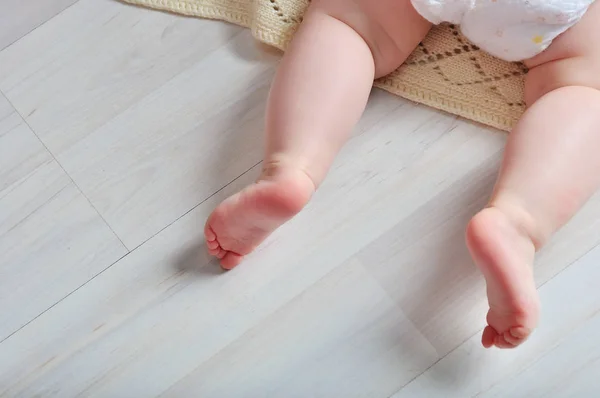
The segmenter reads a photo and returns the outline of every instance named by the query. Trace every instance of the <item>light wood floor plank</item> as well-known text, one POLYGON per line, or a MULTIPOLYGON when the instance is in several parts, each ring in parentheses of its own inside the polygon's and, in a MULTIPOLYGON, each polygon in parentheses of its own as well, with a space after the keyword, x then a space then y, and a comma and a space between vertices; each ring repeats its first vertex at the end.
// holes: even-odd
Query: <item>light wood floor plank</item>
POLYGON ((0 93, 0 341, 5 338, 114 262, 125 253, 125 248, 83 196, 7 101, 0 93))
POLYGON ((600 390, 600 345, 597 341, 600 328, 600 316, 597 310, 589 319, 581 323, 556 344, 550 352, 543 355, 521 372, 517 373, 507 380, 497 384, 489 390, 479 396, 483 398, 519 397, 555 397, 559 398, 576 397, 592 397, 597 395, 600 390), (532 383, 532 380, 544 380, 544 383, 532 383))
MULTIPOLYGON (((234 353, 249 350, 248 361, 259 360, 252 355, 254 342, 244 343, 250 330, 268 330, 285 312, 286 305, 309 288, 307 307, 296 308, 309 322, 313 304, 324 294, 322 288, 309 289, 337 267, 343 275, 347 266, 353 269, 352 288, 359 290, 377 286, 375 280, 362 286, 364 272, 350 260, 353 254, 410 215, 423 199, 435 196, 454 180, 446 171, 456 160, 451 151, 442 156, 448 143, 458 147, 488 139, 487 155, 480 151, 479 162, 495 155, 502 141, 452 117, 376 92, 361 128, 345 149, 336 163, 332 174, 307 210, 276 234, 237 271, 217 276, 201 245, 202 224, 214 205, 226 195, 255 178, 258 167, 178 221, 0 345, 0 385, 7 385, 6 394, 29 395, 57 388, 66 396, 79 394, 109 396, 125 391, 146 396, 164 392, 224 349, 234 353), (396 153, 403 170, 390 168, 393 162, 380 162, 384 153, 396 153), (384 121, 405 115, 406 127, 393 129, 384 121), (162 361, 169 356, 179 360, 165 371, 162 361), (421 192, 420 197, 400 194, 405 191, 421 192), (147 381, 149 372, 154 375, 152 382, 147 381), (27 374, 26 369, 38 369, 27 374)), ((419 356, 398 347, 404 339, 423 339, 401 313, 388 304, 380 309, 391 317, 382 316, 358 339, 371 341, 364 348, 368 353, 390 351, 377 366, 390 365, 389 374, 396 374, 374 391, 390 393, 439 358, 430 346, 418 344, 419 356), (378 342, 382 332, 394 334, 397 328, 398 338, 378 342), (404 359, 416 365, 408 366, 404 359)), ((367 291, 357 298, 356 322, 367 325, 373 322, 373 312, 360 309, 372 307, 377 297, 367 291)), ((355 333, 353 326, 325 308, 322 317, 330 317, 331 339, 355 333)), ((324 344, 316 333, 295 356, 324 344)), ((351 341, 337 352, 338 361, 356 351, 351 341)), ((346 370, 343 377, 356 377, 364 369, 356 363, 346 370)), ((304 378, 315 378, 308 359, 304 378)), ((262 373, 256 373, 247 383, 256 383, 262 373)), ((332 391, 334 384, 325 384, 322 391, 332 391)), ((210 388, 224 388, 225 384, 216 383, 210 388)), ((293 325, 282 322, 282 327, 297 328, 293 325)), ((378 297, 387 297, 379 287, 378 297)), ((293 384, 279 386, 282 392, 293 384)), ((229 385, 233 379, 220 379, 229 385)), ((340 295, 348 294, 349 285, 340 295)))
POLYGON ((269 83, 277 57, 258 50, 249 34, 229 25, 144 10, 108 0, 83 0, 15 45, 0 54, 0 86, 39 136, 127 246, 134 248, 258 162, 262 154, 262 147, 256 144, 262 135, 262 116, 269 83))
POLYGON ((246 333, 236 341, 203 363, 163 394, 167 397, 198 396, 233 397, 251 396, 270 397, 342 396, 346 397, 365 396, 387 397, 420 373, 438 359, 437 354, 420 333, 394 304, 392 300, 354 259, 337 268, 246 333))
POLYGON ((581 258, 542 287, 540 291, 543 306, 540 327, 528 342, 517 350, 507 351, 498 350, 486 351, 481 348, 479 335, 474 336, 396 394, 394 398, 422 396, 433 397, 469 397, 473 396, 524 397, 546 396, 559 397, 578 397, 595 396, 600 385, 596 377, 590 377, 598 367, 598 342, 590 336, 600 333, 598 314, 600 310, 600 290, 597 283, 600 277, 600 246, 581 258), (594 392, 591 396, 582 392, 594 392), (570 394, 577 391, 583 395, 570 394))
POLYGON ((31 31, 74 3, 79 0, 2 0, 0 16, 0 50, 13 43, 31 31))
POLYGON ((597 395, 599 312, 600 198, 597 194, 536 258, 536 279, 542 290, 543 322, 528 343, 516 351, 483 350, 479 341, 487 304, 482 276, 471 262, 464 244, 465 223, 486 203, 495 179, 507 136, 375 90, 365 114, 308 208, 269 238, 240 268, 224 274, 203 249, 203 224, 216 203, 255 179, 261 169, 263 111, 278 55, 261 51, 247 32, 225 24, 154 12, 107 0, 81 0, 0 53, 0 86, 17 110, 0 96, 0 341, 0 396, 172 397, 390 397, 552 396, 573 397, 597 395), (95 209, 132 251, 116 262, 127 251, 95 209))

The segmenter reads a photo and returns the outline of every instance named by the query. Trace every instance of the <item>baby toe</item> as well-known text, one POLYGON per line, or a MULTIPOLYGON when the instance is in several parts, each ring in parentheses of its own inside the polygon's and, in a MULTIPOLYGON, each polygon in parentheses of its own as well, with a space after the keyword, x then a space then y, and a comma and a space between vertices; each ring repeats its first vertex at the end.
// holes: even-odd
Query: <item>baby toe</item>
POLYGON ((495 340, 497 335, 498 335, 496 331, 490 326, 486 326, 483 332, 482 337, 482 343, 485 348, 489 348, 493 346, 494 346, 495 340))
POLYGON ((521 344, 523 341, 523 339, 519 337, 514 337, 516 336, 512 335, 510 331, 508 331, 503 334, 503 336, 504 340, 510 344, 514 345, 512 346, 517 346, 521 344))
POLYGON ((208 248, 208 253, 213 256, 218 256, 218 254, 223 250, 218 246, 215 248, 208 248))
POLYGON ((214 241, 207 241, 206 244, 209 250, 213 250, 219 248, 219 244, 216 240, 214 241))
POLYGON ((228 252, 220 248, 216 251, 218 252, 214 255, 219 259, 223 259, 226 255, 227 253, 228 252))
POLYGON ((221 261, 221 265, 223 269, 229 270, 233 269, 236 266, 242 261, 243 257, 236 253, 230 252, 226 252, 226 254, 222 257, 221 261))
POLYGON ((527 328, 523 327, 515 327, 510 329, 510 334, 516 338, 523 340, 527 338, 528 338, 531 333, 531 330, 527 328))
POLYGON ((508 349, 513 348, 516 346, 515 345, 507 341, 504 337, 504 335, 499 335, 495 338, 494 344, 497 348, 504 349, 508 349))
POLYGON ((204 230, 204 234, 207 241, 215 241, 216 239, 216 235, 212 229, 212 227, 207 223, 204 230))

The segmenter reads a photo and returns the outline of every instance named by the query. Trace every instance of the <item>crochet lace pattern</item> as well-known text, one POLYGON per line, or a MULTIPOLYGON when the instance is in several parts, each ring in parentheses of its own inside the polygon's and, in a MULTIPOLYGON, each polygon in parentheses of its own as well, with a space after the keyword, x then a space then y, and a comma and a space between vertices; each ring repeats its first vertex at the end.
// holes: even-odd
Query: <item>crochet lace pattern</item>
MULTIPOLYGON (((525 109, 523 98, 524 77, 528 71, 522 63, 509 63, 490 56, 468 41, 455 25, 443 24, 434 28, 402 66, 390 75, 375 81, 375 86, 407 99, 423 104, 496 128, 507 131, 512 128, 525 109)), ((310 0, 123 0, 129 3, 185 15, 221 20, 249 28, 256 39, 264 43, 284 50, 291 39, 310 0)))

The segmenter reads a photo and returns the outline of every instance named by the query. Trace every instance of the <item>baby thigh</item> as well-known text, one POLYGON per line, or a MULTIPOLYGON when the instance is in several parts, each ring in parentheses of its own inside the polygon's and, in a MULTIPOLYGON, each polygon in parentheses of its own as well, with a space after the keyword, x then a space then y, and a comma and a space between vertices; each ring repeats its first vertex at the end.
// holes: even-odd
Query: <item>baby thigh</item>
POLYGON ((539 247, 579 209, 600 186, 600 174, 594 171, 600 170, 600 85, 600 48, 587 38, 600 36, 600 1, 594 4, 581 21, 556 39, 547 50, 526 62, 530 69, 525 86, 525 97, 528 109, 509 136, 504 160, 492 203, 517 203, 525 212, 535 226, 530 234, 539 247))
POLYGON ((431 24, 417 13, 409 0, 313 0, 310 10, 325 13, 345 23, 355 30, 365 41, 372 52, 375 63, 375 77, 381 77, 392 72, 402 64, 427 34, 431 28, 431 24))
POLYGON ((554 40, 547 50, 533 58, 524 62, 531 69, 525 80, 525 100, 529 106, 548 93, 564 87, 586 87, 600 90, 600 43, 593 38, 600 38, 600 1, 595 1, 580 22, 554 40))

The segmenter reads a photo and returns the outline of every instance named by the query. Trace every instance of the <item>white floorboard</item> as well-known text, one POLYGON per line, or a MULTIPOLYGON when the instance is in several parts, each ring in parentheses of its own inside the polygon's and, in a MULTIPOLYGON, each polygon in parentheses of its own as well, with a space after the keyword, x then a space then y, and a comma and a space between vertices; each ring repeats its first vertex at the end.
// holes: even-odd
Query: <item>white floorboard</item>
POLYGON ((0 341, 96 275, 126 253, 125 248, 20 117, 12 108, 6 99, 0 95, 0 341))
POLYGON ((459 397, 471 396, 492 397, 582 397, 595 396, 600 390, 600 382, 592 374, 598 375, 600 353, 598 343, 594 337, 600 331, 599 312, 600 293, 597 282, 600 277, 600 248, 596 248, 559 274, 540 289, 543 306, 540 326, 529 342, 518 350, 508 351, 485 351, 480 348, 479 335, 474 336, 396 394, 394 398, 422 396, 459 397))
POLYGON ((13 43, 37 27, 53 17, 74 3, 79 0, 2 0, 0 16, 0 50, 13 43))
POLYGON ((134 248, 221 187, 222 181, 229 181, 260 161, 261 149, 244 143, 258 141, 264 100, 276 57, 265 55, 265 60, 244 58, 238 49, 249 47, 247 53, 260 55, 253 47, 252 39, 238 28, 209 21, 183 18, 124 5, 113 0, 82 0, 0 54, 0 88, 16 107, 129 249, 134 248), (218 159, 235 159, 235 162, 218 164, 218 159), (230 144, 232 134, 238 134, 241 139, 230 144))
POLYGON ((468 256, 463 237, 466 222, 485 204, 496 176, 506 135, 375 90, 364 117, 307 209, 275 233, 240 268, 224 274, 205 252, 202 241, 203 223, 218 202, 255 179, 260 170, 262 126, 266 95, 279 56, 256 45, 247 31, 222 23, 188 18, 131 7, 112 0, 80 0, 67 8, 67 1, 54 1, 45 23, 22 6, 19 11, 31 17, 28 29, 1 26, 0 41, 16 36, 0 55, 0 396, 171 397, 592 397, 600 394, 599 289, 600 196, 595 196, 577 217, 556 236, 537 258, 536 273, 544 312, 540 327, 526 345, 515 351, 483 350, 479 341, 487 310, 483 280, 468 256))

